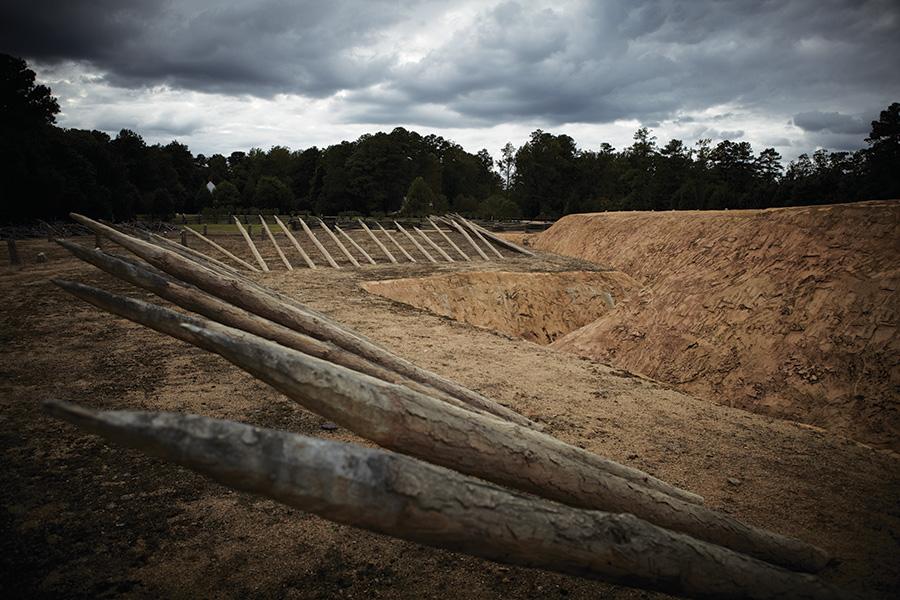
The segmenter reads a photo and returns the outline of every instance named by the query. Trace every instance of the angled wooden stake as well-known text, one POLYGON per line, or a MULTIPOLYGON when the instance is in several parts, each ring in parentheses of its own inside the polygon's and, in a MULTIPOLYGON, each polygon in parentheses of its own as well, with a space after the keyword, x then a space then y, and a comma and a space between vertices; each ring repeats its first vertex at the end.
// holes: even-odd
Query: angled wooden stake
POLYGON ((458 247, 446 233, 429 217, 429 222, 432 226, 466 261, 471 261, 470 257, 458 247))
POLYGON ((302 227, 315 246, 333 268, 341 268, 326 249, 317 238, 309 227, 303 220, 302 218, 298 218, 299 221, 302 227))
POLYGON ((243 236, 263 272, 269 272, 270 270, 260 254, 256 246, 250 236, 236 216, 235 215, 234 220, 240 232, 243 236))
POLYGON ((391 233, 383 227, 380 223, 376 222, 381 231, 385 233, 388 238, 401 253, 411 262, 415 263, 416 261, 396 240, 391 233))
POLYGON ((483 250, 478 246, 467 232, 456 222, 450 219, 446 218, 441 219, 456 229, 468 242, 477 252, 485 261, 490 260, 483 250))
POLYGON ((346 238, 353 247, 362 254, 365 259, 368 260, 370 264, 376 264, 373 258, 350 236, 342 230, 339 226, 335 225, 334 229, 345 238, 346 238))
POLYGON ((504 258, 502 254, 490 243, 474 225, 467 220, 460 216, 456 215, 457 219, 463 224, 463 226, 467 227, 475 234, 477 238, 491 250, 493 251, 495 255, 499 258, 504 258))
POLYGON ((413 244, 432 264, 437 262, 412 235, 407 232, 397 221, 393 221, 398 230, 406 236, 413 244))
POLYGON ((413 226, 413 228, 432 248, 436 251, 448 262, 455 262, 443 249, 432 240, 421 230, 417 227, 413 226))
MULTIPOLYGON (((467 221, 469 225, 482 233, 486 237, 492 240, 498 244, 516 252, 532 257, 536 255, 523 247, 498 236, 486 229, 470 221, 467 221)), ((454 213, 458 217, 465 220, 464 218, 459 215, 454 213)))
POLYGON ((278 216, 273 216, 277 223, 288 238, 292 243, 308 266, 312 269, 316 269, 317 267, 300 245, 291 232, 279 218, 278 216))
POLYGON ((366 225, 362 220, 358 218, 358 220, 363 229, 367 232, 370 237, 375 243, 389 259, 391 263, 397 263, 396 259, 390 252, 387 248, 374 234, 366 225))
POLYGON ((279 257, 289 272, 294 269, 278 244, 268 225, 261 214, 259 215, 259 219, 266 234, 274 246, 279 257))
POLYGON ((358 262, 347 249, 340 240, 327 226, 323 220, 320 217, 318 220, 320 225, 327 233, 349 261, 356 267, 360 266, 358 262))
POLYGON ((185 230, 193 234, 205 242, 242 266, 253 272, 259 272, 259 269, 235 255, 217 243, 189 227, 185 227, 185 230))

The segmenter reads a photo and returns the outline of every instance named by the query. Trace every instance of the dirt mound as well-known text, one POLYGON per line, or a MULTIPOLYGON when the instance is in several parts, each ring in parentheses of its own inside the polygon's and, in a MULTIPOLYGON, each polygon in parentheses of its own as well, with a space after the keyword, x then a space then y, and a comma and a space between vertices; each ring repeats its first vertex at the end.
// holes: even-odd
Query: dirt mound
POLYGON ((632 293, 638 286, 632 278, 620 272, 570 271, 550 273, 493 272, 467 272, 421 278, 396 279, 364 283, 363 287, 369 292, 469 324, 519 337, 541 344, 548 344, 563 335, 594 321, 632 293))
POLYGON ((554 347, 595 358, 669 382, 697 396, 733 406, 829 428, 858 439, 900 450, 898 431, 898 399, 900 395, 900 342, 897 335, 900 271, 900 202, 872 202, 858 204, 751 211, 651 213, 642 212, 571 215, 531 240, 535 248, 607 264, 636 278, 644 286, 633 301, 624 301, 592 323, 554 342, 554 347))

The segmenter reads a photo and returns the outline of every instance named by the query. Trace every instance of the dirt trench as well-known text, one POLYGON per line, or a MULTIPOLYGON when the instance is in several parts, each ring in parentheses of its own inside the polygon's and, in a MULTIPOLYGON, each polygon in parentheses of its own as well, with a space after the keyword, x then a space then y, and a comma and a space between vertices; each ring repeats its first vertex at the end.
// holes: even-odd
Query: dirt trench
POLYGON ((490 271, 480 271, 440 275, 422 278, 408 278, 369 282, 361 286, 368 292, 465 323, 499 332, 540 344, 549 344, 558 338, 590 323, 612 310, 618 302, 627 301, 639 285, 631 277, 616 271, 571 271, 548 273, 533 273, 490 271))
POLYGON ((548 230, 527 240, 539 250, 608 264, 641 282, 633 302, 623 303, 582 328, 554 341, 552 347, 596 359, 670 383, 693 395, 722 404, 823 427, 867 443, 900 451, 900 338, 898 334, 900 270, 900 201, 890 201, 782 209, 737 211, 600 213, 567 216, 548 230))

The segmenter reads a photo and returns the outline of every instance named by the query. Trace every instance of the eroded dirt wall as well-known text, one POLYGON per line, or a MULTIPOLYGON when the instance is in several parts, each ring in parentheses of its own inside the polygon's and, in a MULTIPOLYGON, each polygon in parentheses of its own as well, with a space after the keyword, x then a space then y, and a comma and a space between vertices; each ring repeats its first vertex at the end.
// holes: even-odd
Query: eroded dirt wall
POLYGON ((550 273, 491 272, 467 272, 421 278, 409 278, 370 282, 362 285, 367 291, 473 325, 544 344, 593 321, 627 298, 637 286, 631 278, 620 272, 571 271, 550 273))
POLYGON ((607 264, 632 276, 643 285, 636 301, 622 304, 592 323, 555 341, 553 347, 592 357, 669 382, 697 396, 725 404, 829 428, 863 441, 899 449, 900 345, 897 334, 900 273, 900 201, 752 211, 606 213, 568 216, 529 241, 538 249, 607 264))

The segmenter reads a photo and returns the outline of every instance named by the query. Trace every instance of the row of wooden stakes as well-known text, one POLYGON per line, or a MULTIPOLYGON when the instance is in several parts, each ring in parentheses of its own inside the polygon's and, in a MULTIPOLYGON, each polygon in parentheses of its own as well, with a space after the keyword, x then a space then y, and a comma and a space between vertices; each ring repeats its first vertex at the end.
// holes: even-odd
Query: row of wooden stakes
MULTIPOLYGON (((527 256, 534 256, 533 252, 498 236, 457 214, 440 217, 428 217, 428 222, 454 252, 457 258, 453 257, 418 227, 412 226, 415 236, 396 221, 397 235, 404 235, 425 259, 432 263, 440 262, 471 261, 472 257, 450 238, 436 221, 440 221, 459 232, 468 245, 467 249, 476 251, 473 255, 482 259, 503 258, 503 254, 492 243, 527 256)), ((360 261, 374 265, 378 262, 336 223, 331 230, 320 217, 317 223, 354 267, 360 267, 360 261), (359 259, 349 250, 348 245, 359 253, 359 259)), ((236 216, 234 221, 256 262, 256 267, 192 228, 184 227, 185 231, 192 234, 251 272, 269 272, 270 268, 263 258, 252 238, 236 216)), ((376 221, 376 225, 397 254, 393 252, 362 219, 357 219, 358 223, 390 263, 397 263, 404 259, 413 263, 418 262, 397 240, 392 233, 376 221)), ((288 226, 276 215, 274 220, 297 251, 308 268, 317 269, 317 265, 299 243, 288 226)), ((297 220, 312 243, 328 264, 334 268, 342 268, 303 219, 297 220)), ((259 215, 260 223, 284 267, 289 271, 295 268, 277 241, 264 217, 259 215)))
POLYGON ((161 238, 140 237, 75 214, 72 218, 133 253, 140 261, 59 240, 75 256, 188 312, 180 312, 71 281, 53 280, 57 286, 99 308, 216 353, 308 409, 381 447, 373 449, 192 415, 122 411, 96 411, 57 401, 44 403, 50 413, 115 442, 151 453, 199 472, 233 488, 263 495, 331 520, 412 541, 494 560, 694 597, 715 598, 841 598, 849 596, 815 576, 830 560, 825 551, 801 541, 749 525, 705 506, 700 496, 550 436, 538 423, 458 383, 415 365, 361 334, 203 254, 161 238))

